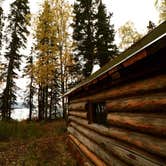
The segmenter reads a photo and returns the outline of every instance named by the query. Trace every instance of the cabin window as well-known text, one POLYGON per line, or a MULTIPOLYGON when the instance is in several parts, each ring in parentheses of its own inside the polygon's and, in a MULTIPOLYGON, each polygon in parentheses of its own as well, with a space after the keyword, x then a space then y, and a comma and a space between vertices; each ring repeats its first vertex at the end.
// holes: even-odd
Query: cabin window
POLYGON ((97 102, 95 103, 89 103, 88 106, 88 117, 87 115, 88 119, 88 122, 91 123, 106 124, 107 118, 107 112, 105 108, 105 102, 97 102))

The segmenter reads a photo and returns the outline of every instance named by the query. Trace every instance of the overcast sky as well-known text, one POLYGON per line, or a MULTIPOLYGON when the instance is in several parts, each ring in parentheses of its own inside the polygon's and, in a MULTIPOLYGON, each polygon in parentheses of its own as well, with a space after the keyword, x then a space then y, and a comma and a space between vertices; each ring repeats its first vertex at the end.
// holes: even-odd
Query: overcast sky
MULTIPOLYGON (((154 4, 154 0, 103 0, 103 1, 106 5, 108 11, 113 13, 113 17, 112 18, 111 23, 115 25, 115 30, 116 30, 126 22, 129 20, 133 21, 135 25, 139 32, 145 32, 148 21, 150 20, 156 24, 157 24, 158 20, 158 13, 155 8, 154 4)), ((29 0, 31 9, 31 12, 34 14, 38 12, 40 5, 44 0, 29 0)), ((9 3, 13 0, 4 0, 4 3, 3 8, 8 8, 9 3)), ((68 0, 72 3, 75 1, 73 0, 68 0)))
MULTIPOLYGON (((112 23, 115 25, 115 29, 117 29, 129 20, 133 21, 136 27, 137 27, 139 31, 145 31, 147 25, 149 20, 150 20, 157 24, 158 20, 158 13, 155 8, 154 4, 154 0, 103 0, 103 1, 106 5, 108 11, 113 13, 112 23)), ((33 13, 35 13, 37 12, 39 8, 39 4, 43 2, 43 0, 30 0, 31 5, 31 9, 33 13)), ((72 3, 75 1, 73 0, 68 0, 72 3)))

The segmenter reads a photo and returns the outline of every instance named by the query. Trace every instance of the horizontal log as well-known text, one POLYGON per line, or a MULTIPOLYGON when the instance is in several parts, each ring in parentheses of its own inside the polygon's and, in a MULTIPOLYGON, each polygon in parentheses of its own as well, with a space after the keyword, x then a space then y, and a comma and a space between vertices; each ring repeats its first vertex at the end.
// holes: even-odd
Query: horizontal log
POLYGON ((166 111, 166 93, 164 94, 161 93, 161 94, 150 96, 141 96, 141 97, 125 99, 113 100, 112 101, 110 100, 106 102, 106 108, 107 110, 112 112, 115 111, 133 111, 157 111, 155 112, 162 111, 166 111))
POLYGON ((88 138, 95 142, 102 147, 108 151, 109 151, 120 159, 126 163, 131 164, 129 165, 146 166, 157 166, 160 164, 164 164, 157 161, 154 162, 154 159, 149 157, 149 156, 144 153, 144 152, 137 149, 134 150, 127 145, 125 145, 122 143, 113 139, 103 136, 93 131, 83 127, 73 122, 72 121, 70 125, 80 132, 81 133, 82 133, 88 138))
POLYGON ((99 93, 90 96, 79 98, 81 99, 76 99, 71 101, 72 103, 76 102, 75 103, 87 101, 93 101, 100 100, 111 99, 121 97, 131 96, 145 94, 149 94, 149 92, 157 91, 158 93, 159 91, 164 92, 162 91, 166 92, 166 75, 164 74, 156 76, 149 78, 147 78, 143 80, 140 80, 125 84, 124 84, 121 86, 117 86, 112 89, 112 88, 109 90, 103 91, 99 93))
POLYGON ((80 103, 73 103, 69 104, 69 110, 72 110, 70 111, 75 110, 85 110, 86 108, 86 106, 87 102, 82 102, 80 103))
POLYGON ((113 156, 110 156, 112 155, 106 152, 101 148, 100 147, 100 146, 90 140, 79 132, 74 128, 70 126, 68 128, 69 133, 73 135, 75 137, 83 144, 91 151, 108 165, 110 166, 114 165, 119 166, 125 166, 126 164, 121 161, 117 159, 113 156))
POLYGON ((91 153, 82 143, 81 145, 80 144, 80 142, 73 136, 69 134, 67 138, 67 144, 70 151, 72 155, 77 160, 77 164, 83 166, 96 166, 92 163, 91 159, 86 156, 85 152, 88 151, 91 153), (75 138, 77 143, 77 140, 79 144, 78 143, 78 146, 71 137, 75 138), (80 148, 79 146, 79 145, 80 145, 80 148))
POLYGON ((102 125, 97 124, 93 124, 89 125, 87 120, 85 120, 71 116, 69 116, 69 119, 74 122, 75 122, 80 125, 82 125, 102 135, 122 141, 131 145, 133 145, 150 153, 152 153, 157 156, 157 155, 166 158, 166 142, 164 138, 159 138, 145 134, 132 131, 115 127, 110 127, 108 128, 102 125))
POLYGON ((166 116, 153 114, 143 114, 133 113, 109 113, 107 117, 108 122, 113 125, 118 126, 127 127, 131 128, 135 130, 142 131, 148 133, 154 134, 162 136, 166 136, 166 116))
POLYGON ((87 117, 87 112, 79 112, 73 111, 69 111, 69 115, 71 115, 79 117, 86 119, 87 117))
POLYGON ((95 154, 88 150, 88 148, 82 144, 79 140, 70 134, 69 133, 69 138, 74 142, 83 153, 88 159, 89 157, 89 160, 93 162, 96 166, 106 166, 106 164, 95 155, 95 154))

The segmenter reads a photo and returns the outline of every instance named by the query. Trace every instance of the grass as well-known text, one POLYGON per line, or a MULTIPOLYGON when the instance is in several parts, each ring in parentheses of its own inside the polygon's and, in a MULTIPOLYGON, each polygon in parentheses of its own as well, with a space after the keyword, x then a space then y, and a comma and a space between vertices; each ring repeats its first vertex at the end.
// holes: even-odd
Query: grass
POLYGON ((52 122, 29 122, 25 121, 21 122, 11 121, 13 122, 4 122, 0 121, 0 165, 5 166, 76 166, 76 161, 72 157, 68 150, 66 142, 66 128, 64 120, 57 120, 52 122))

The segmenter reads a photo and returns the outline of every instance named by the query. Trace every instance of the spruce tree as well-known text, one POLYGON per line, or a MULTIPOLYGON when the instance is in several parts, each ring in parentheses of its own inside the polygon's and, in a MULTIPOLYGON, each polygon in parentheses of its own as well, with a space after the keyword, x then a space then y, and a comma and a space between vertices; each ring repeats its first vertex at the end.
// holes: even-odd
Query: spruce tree
MULTIPOLYGON (((3 10, 1 6, 0 7, 0 59, 1 61, 1 55, 2 41, 2 32, 4 24, 3 21, 3 10)), ((4 66, 0 61, 0 84, 3 82, 3 74, 4 66)), ((1 104, 1 99, 0 101, 0 106, 1 104)))
POLYGON ((34 80, 33 67, 34 63, 33 65, 33 58, 32 53, 31 51, 31 56, 29 56, 26 58, 27 62, 27 64, 24 71, 25 72, 25 76, 28 76, 29 82, 27 86, 26 95, 26 97, 24 99, 24 105, 29 108, 29 120, 32 120, 32 114, 35 107, 34 102, 34 96, 36 89, 34 86, 34 80))
POLYGON ((115 37, 114 26, 112 25, 110 25, 110 21, 112 14, 109 14, 109 16, 107 16, 107 13, 105 5, 102 2, 102 0, 99 0, 98 9, 97 7, 96 22, 95 26, 96 30, 96 36, 95 34, 96 45, 96 60, 97 62, 100 66, 101 67, 106 64, 109 60, 114 58, 114 57, 117 53, 117 48, 115 44, 114 43, 114 35, 115 37))
POLYGON ((14 81, 17 77, 16 69, 17 70, 19 70, 22 54, 20 53, 20 49, 23 48, 23 50, 26 46, 25 44, 27 40, 26 37, 28 33, 27 27, 28 23, 27 17, 30 13, 30 10, 28 4, 28 0, 15 0, 10 6, 10 13, 8 17, 9 24, 7 28, 8 35, 10 35, 9 41, 9 45, 7 47, 7 51, 5 55, 6 58, 8 62, 7 71, 6 75, 7 75, 6 81, 6 85, 2 95, 2 119, 10 119, 11 117, 11 112, 12 108, 16 101, 16 93, 17 87, 15 81, 14 81))
POLYGON ((0 7, 0 50, 2 46, 2 32, 4 24, 3 21, 3 10, 1 6, 0 7))
POLYGON ((74 60, 75 60, 77 65, 77 69, 81 67, 80 72, 83 72, 84 77, 86 77, 90 75, 92 71, 93 67, 94 57, 94 48, 95 44, 94 37, 94 32, 95 6, 95 2, 92 0, 76 0, 76 2, 74 4, 74 11, 73 11, 75 15, 72 26, 73 26, 73 38, 76 45, 74 52, 74 60))

